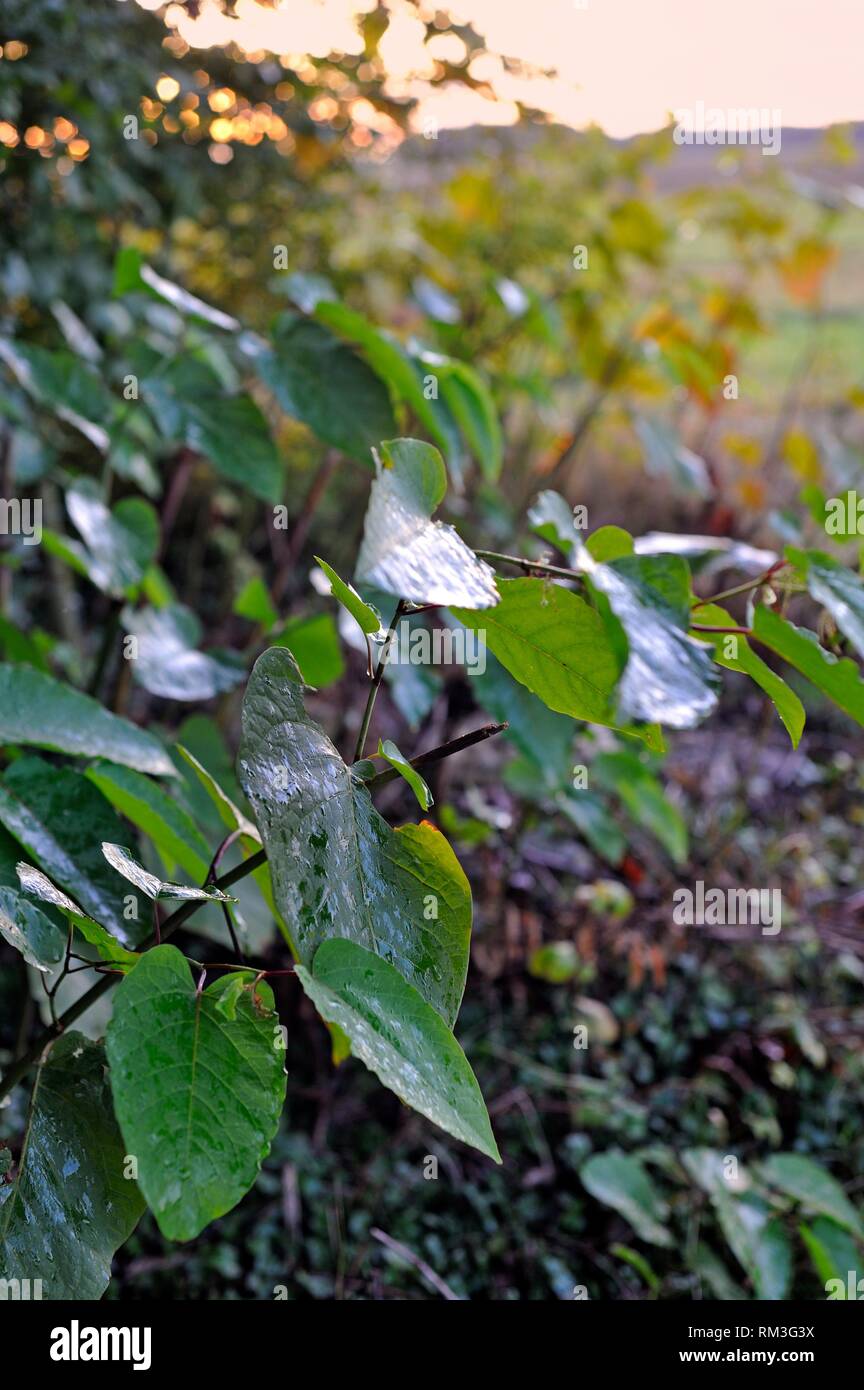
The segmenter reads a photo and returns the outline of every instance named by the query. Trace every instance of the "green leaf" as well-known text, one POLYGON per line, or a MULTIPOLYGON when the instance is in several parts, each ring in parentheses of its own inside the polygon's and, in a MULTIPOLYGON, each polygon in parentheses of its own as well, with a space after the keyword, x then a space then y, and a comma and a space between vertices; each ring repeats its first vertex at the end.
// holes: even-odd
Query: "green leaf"
POLYGON ((864 656, 864 584, 859 576, 824 553, 817 551, 801 551, 788 547, 786 556, 803 571, 808 590, 815 601, 823 605, 832 616, 839 629, 849 640, 859 655, 864 656))
POLYGON ((752 625, 752 634, 795 668, 858 723, 864 726, 864 688, 859 669, 853 661, 847 658, 838 659, 821 647, 815 634, 806 629, 798 627, 763 605, 756 605, 752 625))
POLYGON ((161 276, 142 261, 141 252, 133 247, 121 248, 115 261, 114 271, 113 294, 118 297, 131 291, 145 291, 168 304, 182 314, 228 332, 237 332, 241 326, 237 320, 202 301, 181 287, 161 276))
POLYGON ((304 680, 309 686, 318 689, 331 685, 341 678, 345 670, 345 665, 336 624, 328 613, 290 620, 272 640, 274 645, 283 646, 289 649, 297 662, 304 680))
POLYGON ((727 1192, 717 1191, 712 1199, 722 1231, 733 1253, 750 1278, 759 1300, 782 1300, 788 1297, 792 1271, 792 1253, 790 1241, 781 1221, 771 1216, 770 1209, 758 1198, 748 1194, 738 1199, 727 1192))
POLYGON ((91 917, 72 899, 55 885, 44 873, 32 866, 22 862, 16 866, 22 891, 32 894, 67 917, 80 932, 87 942, 94 946, 102 960, 125 969, 130 968, 139 958, 138 954, 127 949, 105 928, 91 917))
POLYGON ((669 1216, 669 1208, 647 1171, 637 1158, 617 1150, 610 1150, 605 1153, 592 1155, 580 1169, 580 1178, 588 1192, 596 1199, 613 1208, 627 1220, 641 1238, 652 1244, 667 1247, 673 1245, 673 1238, 665 1223, 669 1216))
POLYGON ((40 346, 0 338, 0 356, 30 396, 81 433, 101 452, 108 451, 109 435, 105 427, 114 408, 114 403, 101 378, 74 354, 65 350, 52 351, 40 346))
POLYGON ((678 556, 626 556, 610 564, 597 563, 584 547, 579 559, 594 589, 607 598, 612 614, 607 621, 613 628, 616 620, 625 635, 628 655, 618 694, 620 716, 680 728, 690 728, 702 721, 717 705, 719 681, 711 659, 710 649, 687 634, 690 618, 690 577, 685 561, 678 556))
POLYGON ((128 850, 117 844, 103 842, 101 847, 104 857, 114 869, 152 900, 172 899, 232 902, 236 900, 214 886, 207 889, 162 881, 156 876, 150 873, 131 856, 128 850))
POLYGON ((419 804, 423 810, 429 810, 433 803, 433 798, 428 786, 422 777, 400 751, 396 744, 389 740, 383 741, 379 739, 378 750, 378 755, 384 758, 399 773, 409 785, 414 793, 419 804))
POLYGON ((272 647, 259 658, 250 678, 243 705, 243 733, 238 760, 240 780, 252 806, 268 855, 276 903, 290 930, 299 959, 308 966, 322 941, 336 936, 352 940, 392 962, 452 1027, 464 989, 471 924, 471 901, 469 885, 446 839, 428 823, 392 830, 373 807, 368 790, 354 777, 329 739, 303 708, 301 673, 287 650, 272 647))
POLYGON ((279 503, 283 489, 283 465, 264 416, 250 396, 227 396, 218 377, 201 359, 187 356, 141 382, 141 393, 155 417, 164 436, 206 456, 222 477, 267 503, 279 503))
POLYGON ((463 1051, 442 1019, 392 965, 350 940, 330 940, 321 945, 315 954, 311 972, 300 965, 296 971, 303 987, 324 1019, 340 1028, 350 1041, 351 1051, 407 1104, 450 1133, 496 1161, 501 1162, 479 1087, 463 1051))
POLYGON ((137 655, 131 660, 133 679, 153 695, 183 701, 207 700, 236 687, 244 679, 245 669, 242 657, 235 652, 216 650, 206 653, 196 650, 201 637, 201 625, 191 610, 177 603, 161 608, 124 609, 123 620, 127 633, 137 639, 137 655))
POLYGON ((553 984, 565 983, 573 979, 580 967, 580 959, 576 946, 570 941, 546 942, 534 950, 528 960, 528 971, 534 977, 553 984))
POLYGON ((209 867, 210 855, 208 844, 189 815, 177 801, 167 796, 158 785, 142 775, 100 759, 86 769, 85 776, 97 787, 116 810, 151 839, 171 872, 177 863, 190 878, 202 881, 209 867))
POLYGON ((497 411, 491 392, 480 374, 465 362, 433 352, 425 352, 420 355, 420 362, 429 368, 439 383, 441 395, 462 433, 485 478, 492 483, 500 478, 503 456, 503 439, 497 411))
POLYGON ((360 348, 373 371, 384 381, 397 401, 406 404, 443 451, 449 465, 458 471, 460 450, 456 426, 444 401, 427 397, 424 381, 425 373, 423 366, 412 357, 392 335, 371 325, 362 315, 340 303, 322 300, 316 305, 314 318, 360 348))
POLYGON ((864 1221, 846 1196, 840 1184, 817 1162, 802 1154, 787 1153, 773 1155, 762 1163, 760 1171, 766 1181, 802 1204, 806 1210, 828 1217, 860 1239, 864 1240, 864 1221))
POLYGON ((549 790, 564 786, 569 779, 574 728, 572 721, 564 715, 553 712, 546 704, 512 676, 491 652, 486 651, 486 671, 471 670, 470 679, 476 699, 496 720, 509 724, 505 736, 539 767, 549 790))
POLYGON ((712 497, 714 490, 704 460, 698 455, 681 444, 672 429, 662 423, 636 415, 633 422, 636 432, 643 447, 646 469, 650 476, 669 479, 683 491, 693 493, 703 498, 712 497))
POLYGON ((589 536, 584 544, 593 559, 601 563, 609 563, 634 554, 634 544, 632 536, 625 530, 612 524, 600 528, 589 536))
POLYGON ((14 888, 4 885, 0 889, 0 935, 21 954, 28 964, 43 972, 51 971, 63 958, 66 945, 66 935, 50 918, 14 888))
POLYGON ((104 757, 113 762, 157 775, 176 775, 169 756, 155 737, 105 710, 97 701, 50 677, 29 667, 0 664, 0 742, 43 747, 75 756, 104 757))
POLYGON ((99 1300, 109 1283, 113 1254, 131 1235, 145 1207, 136 1184, 125 1176, 126 1154, 113 1114, 102 1045, 69 1031, 52 1044, 37 1072, 16 1179, 12 1184, 0 1182, 0 1273, 4 1279, 31 1280, 42 1279, 42 1299, 62 1301, 99 1300))
POLYGON ((307 425, 318 438, 364 464, 371 462, 371 449, 397 429, 387 387, 362 358, 322 324, 289 314, 278 318, 271 347, 255 355, 254 366, 260 378, 274 394, 279 405, 289 415, 307 425))
POLYGON ((248 581, 236 598, 233 607, 234 613, 269 630, 278 622, 278 613, 272 602, 267 586, 259 575, 248 581))
MULTIPOLYGON (((804 707, 796 694, 750 647, 746 638, 739 634, 733 634, 732 639, 737 655, 733 657, 724 654, 728 650, 729 634, 699 634, 703 639, 714 643, 714 660, 724 668, 742 673, 748 676, 767 694, 789 734, 793 747, 798 746, 806 718, 804 707)), ((724 627, 736 626, 733 619, 725 609, 716 604, 701 604, 693 612, 693 620, 701 624, 724 627)))
POLYGON ((381 465, 372 486, 357 569, 357 580, 413 602, 448 605, 459 604, 483 610, 498 602, 493 569, 474 555, 452 526, 429 519, 446 493, 446 474, 440 454, 430 445, 410 438, 384 442, 381 446, 381 465))
POLYGON ((190 1241, 210 1222, 235 1206, 255 1180, 277 1128, 285 1093, 284 1054, 271 991, 263 982, 234 999, 234 1018, 224 1004, 224 994, 233 988, 230 974, 198 993, 184 957, 170 944, 148 950, 117 988, 106 1043, 116 1115, 128 1150, 138 1158, 138 1183, 165 1237, 190 1241))
POLYGON ((35 757, 20 757, 6 772, 0 786, 0 820, 27 853, 62 890, 81 904, 86 915, 121 937, 138 939, 146 908, 144 901, 122 889, 98 848, 103 840, 115 840, 124 834, 122 824, 98 789, 80 774, 68 768, 54 767, 35 757))
POLYGON ((66 493, 67 510, 86 547, 80 554, 89 580, 104 592, 116 597, 134 597, 148 568, 156 557, 159 541, 159 521, 150 503, 138 498, 125 499, 109 510, 102 499, 98 486, 90 479, 79 479, 66 493))
POLYGON ((353 587, 341 579, 334 569, 326 562, 316 555, 316 561, 330 583, 330 592, 357 622, 365 635, 372 636, 378 634, 382 627, 381 617, 375 608, 365 602, 353 587))
POLYGON ((236 805, 224 791, 215 778, 187 748, 178 743, 176 747, 179 754, 193 771, 217 810, 222 823, 229 830, 239 830, 243 838, 252 841, 257 849, 263 842, 256 826, 236 805))
POLYGON ((576 827, 594 852, 615 866, 620 864, 627 850, 627 840, 608 809, 601 799, 585 788, 560 794, 556 800, 557 807, 576 827))
POLYGON ((688 853, 688 834, 686 822, 678 809, 670 802, 657 778, 633 753, 625 750, 615 752, 601 753, 592 761, 591 770, 601 785, 615 791, 634 821, 658 840, 676 865, 685 864, 688 853))
POLYGON ((574 592, 538 579, 498 580, 501 601, 497 606, 478 613, 465 608, 453 608, 454 615, 467 626, 478 631, 491 651, 514 678, 538 696, 550 709, 573 717, 602 724, 614 725, 613 696, 623 663, 599 614, 574 592))
POLYGON ((831 1220, 819 1215, 810 1225, 802 1224, 799 1229, 817 1274, 822 1281, 829 1299, 836 1301, 849 1299, 849 1277, 851 1273, 853 1288, 852 1297, 857 1299, 859 1282, 864 1276, 864 1259, 859 1248, 844 1229, 831 1220), (829 1292, 828 1286, 832 1280, 837 1282, 829 1292))
POLYGON ((558 549, 570 560, 574 558, 582 537, 575 524, 573 511, 563 496, 554 490, 548 489, 540 492, 528 512, 528 519, 532 530, 544 540, 558 549))

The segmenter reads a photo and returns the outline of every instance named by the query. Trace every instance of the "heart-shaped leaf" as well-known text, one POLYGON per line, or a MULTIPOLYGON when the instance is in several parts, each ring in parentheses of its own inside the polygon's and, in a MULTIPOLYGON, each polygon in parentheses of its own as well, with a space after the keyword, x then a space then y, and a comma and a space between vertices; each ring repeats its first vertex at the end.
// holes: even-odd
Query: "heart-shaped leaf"
POLYGON ((17 1177, 11 1184, 0 1182, 0 1268, 4 1280, 30 1280, 30 1298, 40 1297, 33 1290, 33 1280, 41 1280, 41 1297, 48 1300, 99 1300, 109 1281, 113 1255, 133 1231, 145 1207, 137 1186, 129 1176, 124 1145, 113 1115, 103 1047, 72 1031, 53 1042, 36 1075, 17 1177))
POLYGON ((106 1042, 116 1114, 128 1152, 137 1158, 139 1185, 163 1232, 169 1239, 192 1240, 209 1222, 229 1211, 252 1185, 276 1131, 285 1093, 282 1038, 269 987, 263 982, 232 997, 232 975, 198 992, 182 954, 170 944, 147 951, 118 987, 106 1042), (228 991, 232 1007, 222 1004, 228 991))
POLYGON ((452 527, 430 519, 446 494, 446 472, 439 452, 432 446, 417 440, 403 439, 381 443, 381 461, 370 495, 356 577, 360 581, 412 602, 466 606, 476 610, 488 608, 499 602, 494 573, 489 565, 477 558, 452 527))
POLYGON ((309 966, 318 946, 331 936, 349 939, 390 961, 452 1027, 464 990, 471 922, 471 902, 469 885, 446 839, 429 824, 409 825, 393 831, 373 807, 368 790, 355 778, 328 737, 304 710, 301 674, 289 652, 273 647, 258 659, 248 685, 243 706, 243 732, 238 761, 240 780, 254 810, 270 863, 275 899, 301 961, 309 966))

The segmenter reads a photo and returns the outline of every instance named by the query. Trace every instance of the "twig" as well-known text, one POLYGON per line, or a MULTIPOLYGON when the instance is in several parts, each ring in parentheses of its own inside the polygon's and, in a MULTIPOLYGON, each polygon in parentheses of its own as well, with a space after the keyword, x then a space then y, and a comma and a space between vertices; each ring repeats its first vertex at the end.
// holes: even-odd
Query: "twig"
POLYGON ((416 1269, 427 1283, 447 1301, 467 1301, 454 1292, 450 1287, 422 1258, 401 1242, 393 1238, 378 1228, 373 1226, 370 1231, 371 1236, 384 1246, 416 1269))
POLYGON ((382 682, 391 644, 399 622, 407 610, 406 601, 400 598, 381 650, 378 662, 372 680, 354 752, 354 762, 362 758, 371 719, 378 691, 382 682))
POLYGON ((562 577, 578 581, 584 581, 584 575, 577 571, 543 562, 533 561, 521 557, 483 550, 476 550, 475 554, 482 558, 510 564, 520 567, 527 572, 538 572, 562 577))
MULTIPOLYGON (((410 766, 419 770, 496 735, 510 727, 506 721, 502 723, 489 724, 428 751, 410 760, 410 766)), ((368 781, 367 786, 377 788, 401 776, 397 769, 387 769, 377 774, 368 781)))

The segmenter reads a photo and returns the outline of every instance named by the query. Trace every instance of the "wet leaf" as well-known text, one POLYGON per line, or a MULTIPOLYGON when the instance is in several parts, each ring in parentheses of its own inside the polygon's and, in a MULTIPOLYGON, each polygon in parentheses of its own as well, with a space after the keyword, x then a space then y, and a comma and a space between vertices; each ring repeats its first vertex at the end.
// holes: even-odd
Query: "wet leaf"
POLYGON ((427 823, 392 830, 376 811, 366 788, 354 777, 325 733, 305 712, 300 672, 288 651, 274 647, 260 657, 249 680, 243 707, 243 732, 238 761, 240 780, 253 808, 268 855, 276 901, 301 961, 309 966, 317 948, 329 937, 344 937, 389 960, 452 1027, 464 990, 471 922, 470 888, 446 838, 427 823))
POLYGON ((236 687, 244 678, 245 668, 241 657, 237 653, 218 650, 207 653, 196 650, 201 637, 201 625, 190 609, 176 603, 160 608, 124 609, 123 618, 126 632, 137 639, 137 655, 131 663, 133 679, 154 695, 182 701, 207 700, 236 687))
POLYGON ((41 1278, 43 1300, 98 1301, 109 1283, 113 1254, 133 1232, 145 1206, 135 1182, 124 1176, 126 1150, 113 1115, 103 1047, 72 1031, 53 1042, 36 1076, 17 1178, 11 1185, 0 1182, 0 1278, 32 1281, 41 1278))
POLYGON ((446 493, 446 474, 440 454, 430 445, 416 440, 404 439, 381 443, 382 464, 372 485, 356 576, 358 580, 412 602, 467 606, 482 610, 499 602, 492 567, 479 560, 451 526, 430 520, 446 493))
POLYGON ((616 1210, 628 1221, 640 1237, 652 1244, 668 1247, 674 1243, 667 1224, 670 1209, 643 1164, 635 1157, 614 1149, 604 1153, 592 1155, 580 1169, 580 1177, 586 1189, 593 1197, 616 1210))
POLYGON ((47 905, 58 910, 76 927, 87 942, 95 947, 100 957, 108 963, 127 969, 139 958, 137 953, 128 950, 104 927, 88 915, 77 903, 61 890, 43 873, 31 865, 21 862, 16 867, 22 892, 31 894, 47 905))
POLYGON ((106 1041, 115 1109, 127 1150, 138 1158, 138 1183, 164 1235, 174 1240, 192 1240, 208 1223, 233 1208, 255 1180, 277 1128, 285 1094, 284 1053, 270 989, 263 983, 233 999, 234 1016, 224 1002, 226 991, 233 991, 231 974, 198 993, 186 962, 175 946, 164 945, 148 951, 118 987, 106 1041))
POLYGON ((236 901, 221 890, 214 887, 207 889, 162 881, 139 864, 124 847, 113 843, 103 842, 101 848, 106 861, 120 874, 152 900, 173 899, 230 902, 236 901))
POLYGON ((67 685, 29 667, 1 664, 0 669, 0 742, 44 747, 76 756, 104 757, 113 762, 157 775, 176 775, 169 756, 155 737, 107 711, 96 701, 67 685))
POLYGON ((383 741, 379 739, 378 752, 404 779, 409 785, 422 809, 428 810, 433 803, 433 798, 428 786, 422 777, 404 756, 396 745, 390 740, 383 741))
POLYGON ((860 724, 864 725, 864 686, 858 666, 849 658, 838 659, 821 647, 816 635, 808 630, 798 627, 763 605, 757 605, 752 622, 752 634, 795 668, 823 693, 860 724))
MULTIPOLYGON (((714 635, 702 633, 700 637, 713 643, 715 661, 724 668, 745 674, 767 694, 789 734, 793 747, 797 747, 804 727, 806 716, 804 707, 796 694, 758 655, 750 646, 746 638, 739 634, 733 634, 734 647, 728 647, 729 635, 720 633, 714 635), (726 652, 735 649, 736 656, 727 656, 726 652)), ((710 626, 726 627, 737 626, 730 614, 719 605, 703 604, 693 610, 693 621, 710 626)))
POLYGON ((351 1051, 404 1101, 452 1135, 476 1148, 496 1162, 501 1161, 481 1092, 461 1047, 438 1014, 392 965, 350 940, 330 940, 318 948, 311 971, 299 965, 297 972, 303 987, 324 1019, 340 1028, 350 1041, 351 1051))
POLYGON ((501 599, 497 607, 480 612, 455 607, 452 612, 462 623, 479 631, 486 644, 511 675, 540 698, 552 710, 599 724, 614 724, 614 693, 623 665, 621 654, 610 640, 600 615, 574 592, 538 579, 498 580, 501 599))

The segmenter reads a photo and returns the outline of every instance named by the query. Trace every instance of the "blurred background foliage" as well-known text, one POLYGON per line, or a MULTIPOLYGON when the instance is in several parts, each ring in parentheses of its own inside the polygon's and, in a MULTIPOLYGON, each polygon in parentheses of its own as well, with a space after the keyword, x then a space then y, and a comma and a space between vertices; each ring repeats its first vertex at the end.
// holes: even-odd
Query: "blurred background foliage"
MULTIPOLYGON (((862 170, 853 130, 785 133, 781 160, 747 149, 676 149, 667 130, 624 142, 555 125, 527 106, 513 127, 439 130, 388 76, 379 49, 395 8, 381 3, 358 20, 363 51, 315 56, 188 46, 177 29, 192 0, 156 13, 116 0, 4 0, 0 86, 0 402, 4 496, 28 490, 44 499, 49 558, 4 545, 2 655, 65 675, 184 742, 242 801, 231 771, 243 670, 267 640, 289 644, 317 693, 313 709, 344 751, 360 715, 363 656, 341 645, 329 606, 308 584, 315 552, 351 573, 371 476, 369 446, 389 428, 431 435, 446 453, 452 484, 447 510, 473 544, 511 550, 536 493, 553 487, 600 525, 731 537, 759 548, 822 541, 825 499, 856 485, 862 465, 862 170), (202 685, 191 696, 114 661, 109 640, 125 625, 209 653, 202 685), (162 530, 128 583, 96 562, 105 509, 133 498, 157 508, 162 530), (438 402, 422 392, 430 370, 451 384, 438 402)), ((288 1298, 569 1298, 580 1285, 593 1297, 820 1297, 834 1271, 861 1270, 862 1008, 860 736, 808 694, 809 732, 792 753, 759 696, 729 685, 719 718, 673 740, 667 757, 629 752, 540 708, 491 660, 483 680, 425 670, 391 686, 375 713, 382 733, 417 751, 465 731, 482 711, 512 723, 507 739, 437 768, 434 814, 465 862, 476 900, 472 975, 459 1033, 475 1062, 507 1162, 500 1172, 461 1152, 352 1065, 332 1070, 326 1035, 288 982, 278 993, 289 1034, 289 1099, 283 1131, 253 1197, 189 1249, 168 1250, 148 1219, 119 1257, 111 1297, 288 1298), (667 904, 680 876, 749 883, 755 870, 784 887, 783 942, 737 939, 733 929, 674 932, 667 904), (569 793, 573 762, 591 767, 591 799, 569 793), (717 1176, 727 1154, 741 1160, 734 1199, 717 1176), (589 1020, 594 1043, 574 1049, 574 1028, 589 1020)), ((430 42, 429 87, 463 84, 495 100, 472 60, 485 54, 483 37, 437 10, 411 5, 430 42)), ((263 959, 279 956, 268 911, 252 886, 240 904, 248 941, 263 959)), ((12 966, 0 973, 4 1048, 14 1047, 22 978, 12 966)), ((219 829, 190 782, 180 798, 204 829, 219 829)), ((413 814, 401 783, 380 800, 388 814, 413 814)), ((857 568, 855 539, 841 553, 857 568)))

